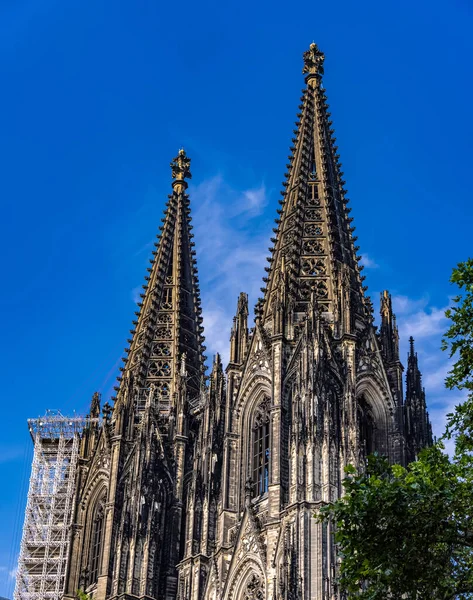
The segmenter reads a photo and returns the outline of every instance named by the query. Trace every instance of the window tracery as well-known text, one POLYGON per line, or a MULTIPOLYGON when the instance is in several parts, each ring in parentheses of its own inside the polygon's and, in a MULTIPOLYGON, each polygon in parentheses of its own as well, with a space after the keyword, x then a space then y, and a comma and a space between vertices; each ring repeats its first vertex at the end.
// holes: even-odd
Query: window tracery
POLYGON ((247 582, 242 596, 243 600, 264 600, 264 588, 263 583, 259 575, 253 573, 247 582))
POLYGON ((366 457, 376 451, 375 442, 375 432, 376 428, 374 416, 371 407, 363 395, 358 401, 358 426, 361 451, 364 457, 366 457))
POLYGON ((323 298, 328 296, 328 290, 325 281, 321 281, 316 284, 316 288, 317 296, 323 298))
POLYGON ((158 338, 167 339, 171 339, 172 337, 172 331, 170 327, 159 327, 157 328, 156 337, 158 338))
POLYGON ((270 398, 265 398, 257 408, 254 415, 252 430, 252 471, 253 495, 257 497, 267 493, 269 484, 270 441, 270 413, 269 415, 270 402, 270 398))
POLYGON ((322 236, 323 232, 322 228, 318 225, 311 223, 305 225, 305 233, 306 235, 315 236, 322 236))
POLYGON ((307 240, 303 242, 303 252, 309 254, 322 254, 324 253, 324 249, 322 244, 318 241, 314 240, 307 240))
POLYGON ((306 220, 309 221, 321 221, 322 219, 322 212, 319 210, 314 209, 310 209, 306 211, 306 220))
POLYGON ((154 344, 153 343, 152 354, 154 356, 170 356, 171 354, 171 345, 170 343, 162 342, 158 342, 154 344))
POLYGON ((102 549, 104 522, 104 508, 103 501, 101 501, 96 508, 92 524, 90 543, 89 577, 89 586, 97 582, 99 573, 100 561, 102 549))
POLYGON ((323 259, 309 258, 305 258, 302 262, 302 275, 309 276, 318 276, 326 274, 326 267, 325 263, 323 259))
POLYGON ((148 371, 149 376, 156 377, 169 377, 171 374, 171 364, 169 361, 157 360, 151 362, 148 371))
POLYGON ((173 297, 172 288, 165 288, 164 291, 164 296, 163 300, 162 307, 165 310, 171 310, 172 308, 173 297))

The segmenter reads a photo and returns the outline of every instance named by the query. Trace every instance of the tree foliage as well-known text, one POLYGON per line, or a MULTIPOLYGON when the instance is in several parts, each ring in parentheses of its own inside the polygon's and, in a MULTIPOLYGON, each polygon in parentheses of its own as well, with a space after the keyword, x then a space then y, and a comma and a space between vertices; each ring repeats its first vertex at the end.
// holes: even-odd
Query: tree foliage
POLYGON ((473 451, 473 259, 469 259, 465 262, 459 263, 453 271, 450 281, 458 286, 459 294, 453 298, 453 306, 446 311, 446 316, 451 320, 451 324, 442 341, 442 349, 448 351, 451 358, 456 358, 455 362, 445 381, 446 387, 450 389, 467 390, 468 397, 461 405, 457 406, 454 413, 449 416, 446 434, 447 438, 456 435, 456 455, 473 451))
POLYGON ((445 453, 442 441, 422 451, 417 461, 407 466, 391 465, 382 456, 369 456, 366 470, 362 474, 349 466, 344 483, 344 496, 338 501, 323 508, 317 519, 332 521, 335 525, 335 536, 341 559, 339 583, 349 599, 378 600, 434 600, 473 599, 473 304, 473 260, 469 259, 455 268, 450 281, 458 286, 460 291, 446 315, 452 322, 441 345, 456 361, 446 380, 446 386, 451 389, 467 390, 468 396, 449 416, 444 438, 455 440, 455 455, 451 458, 445 453))

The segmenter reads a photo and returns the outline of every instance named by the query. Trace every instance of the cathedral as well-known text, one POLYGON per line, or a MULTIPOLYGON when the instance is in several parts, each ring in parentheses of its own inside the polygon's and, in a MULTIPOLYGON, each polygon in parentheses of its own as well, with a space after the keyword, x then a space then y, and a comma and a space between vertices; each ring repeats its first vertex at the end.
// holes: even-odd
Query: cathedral
POLYGON ((366 288, 325 91, 322 82, 324 55, 313 42, 303 56, 304 89, 302 93, 262 290, 251 320, 247 294, 243 292, 235 300, 236 312, 229 329, 230 359, 226 366, 217 354, 206 376, 204 333, 188 184, 191 160, 182 149, 171 163, 172 185, 128 343, 113 405, 101 405, 98 393, 92 397, 89 424, 81 435, 69 553, 63 600, 75 600, 80 589, 96 600, 339 600, 336 578, 338 565, 332 527, 313 518, 321 506, 340 497, 345 465, 352 464, 362 469, 367 455, 375 451, 402 465, 414 460, 419 450, 433 441, 414 343, 411 337, 404 396, 398 330, 389 292, 381 293, 380 327, 374 325, 373 309, 366 288))

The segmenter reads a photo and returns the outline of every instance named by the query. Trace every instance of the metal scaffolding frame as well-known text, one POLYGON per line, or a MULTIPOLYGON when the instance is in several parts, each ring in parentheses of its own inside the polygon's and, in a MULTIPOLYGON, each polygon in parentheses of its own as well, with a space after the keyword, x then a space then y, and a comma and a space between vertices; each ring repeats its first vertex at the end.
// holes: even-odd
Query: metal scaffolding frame
POLYGON ((27 420, 34 445, 34 451, 16 581, 14 600, 60 600, 64 590, 73 514, 76 474, 79 451, 80 437, 84 428, 90 424, 91 419, 87 417, 65 417, 58 411, 47 411, 45 417, 27 420))

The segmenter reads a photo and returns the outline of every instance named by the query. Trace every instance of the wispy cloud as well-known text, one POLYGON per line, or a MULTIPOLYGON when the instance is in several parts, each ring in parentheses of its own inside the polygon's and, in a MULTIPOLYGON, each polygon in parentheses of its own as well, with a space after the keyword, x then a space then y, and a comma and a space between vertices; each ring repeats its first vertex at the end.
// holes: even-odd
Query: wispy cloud
POLYGON ((5 596, 11 596, 14 587, 18 569, 16 565, 12 568, 11 566, 1 565, 0 568, 0 585, 1 593, 5 594, 5 596))
POLYGON ((363 254, 361 257, 361 261, 360 261, 363 266, 368 269, 374 269, 379 268, 379 264, 377 264, 375 260, 367 254, 363 254))
POLYGON ((397 315, 402 315, 411 314, 420 310, 423 310, 429 303, 429 298, 425 296, 417 299, 411 298, 407 296, 403 295, 393 295, 392 300, 393 304, 393 308, 397 315))
POLYGON ((253 189, 246 190, 241 193, 241 199, 240 199, 238 212, 234 213, 237 214, 246 213, 247 217, 251 216, 251 217, 260 215, 266 206, 267 204, 267 197, 265 185, 263 183, 260 187, 253 189))
POLYGON ((408 336, 412 335, 415 339, 430 338, 433 336, 437 336, 445 331, 447 327, 447 319, 445 316, 445 311, 448 307, 448 305, 442 308, 438 308, 426 306, 425 308, 406 314, 400 324, 400 334, 408 336))
POLYGON ((393 309, 397 315, 401 341, 401 360, 406 358, 408 350, 408 340, 411 335, 415 338, 415 346, 419 361, 419 367, 423 375, 423 381, 426 391, 427 402, 434 433, 438 438, 444 433, 447 413, 452 411, 455 405, 463 400, 463 393, 447 390, 445 386, 445 379, 452 366, 447 354, 440 349, 442 336, 448 327, 448 319, 444 316, 448 304, 440 308, 431 305, 429 297, 425 295, 419 298, 410 297, 403 295, 393 295, 393 309))
POLYGON ((260 293, 270 233, 270 222, 260 218, 268 202, 268 196, 264 183, 254 188, 243 190, 236 189, 226 182, 222 177, 218 175, 190 188, 198 263, 203 292, 204 323, 206 342, 209 357, 219 351, 225 364, 228 359, 230 330, 238 296, 241 291, 248 292, 250 301, 250 310, 260 293))
POLYGON ((141 300, 140 295, 142 292, 143 291, 141 286, 140 286, 133 288, 131 291, 131 298, 136 305, 141 300))
POLYGON ((221 355, 224 364, 228 363, 229 357, 229 343, 232 312, 230 306, 226 309, 219 307, 214 302, 210 308, 204 306, 203 313, 206 342, 209 358, 218 353, 221 355))
POLYGON ((436 354, 430 354, 423 358, 423 363, 427 365, 427 366, 424 372, 425 374, 423 380, 425 387, 431 392, 441 392, 445 391, 445 379, 448 372, 452 367, 451 363, 446 356, 436 354))

